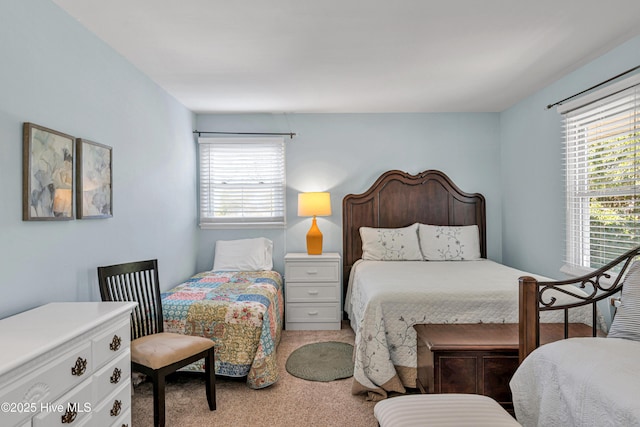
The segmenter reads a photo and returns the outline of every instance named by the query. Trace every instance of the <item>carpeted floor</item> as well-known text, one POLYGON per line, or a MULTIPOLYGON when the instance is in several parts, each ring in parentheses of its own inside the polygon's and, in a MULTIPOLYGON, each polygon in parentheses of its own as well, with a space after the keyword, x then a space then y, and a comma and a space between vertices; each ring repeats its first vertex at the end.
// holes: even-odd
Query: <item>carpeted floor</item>
MULTIPOLYGON (((279 382, 262 390, 252 390, 240 381, 218 378, 216 386, 217 400, 217 411, 210 412, 206 403, 204 382, 198 374, 180 374, 168 380, 166 401, 167 426, 189 427, 194 426, 239 426, 256 425, 281 427, 294 426, 324 426, 376 427, 377 423, 373 415, 374 402, 366 401, 363 396, 352 396, 351 391, 352 378, 326 382, 307 381, 290 375, 284 367, 290 353, 305 344, 324 341, 338 341, 354 344, 354 332, 344 323, 341 331, 284 331, 278 348, 279 382)), ((151 383, 145 382, 135 387, 132 403, 132 426, 137 427, 153 426, 152 395, 151 383)))

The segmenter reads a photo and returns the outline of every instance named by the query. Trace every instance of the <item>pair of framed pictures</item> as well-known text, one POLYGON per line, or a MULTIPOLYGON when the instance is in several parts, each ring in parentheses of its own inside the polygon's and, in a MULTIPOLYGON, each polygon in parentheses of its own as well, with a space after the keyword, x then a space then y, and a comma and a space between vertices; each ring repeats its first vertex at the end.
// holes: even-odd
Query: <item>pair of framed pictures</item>
POLYGON ((23 132, 23 221, 42 220, 74 220, 74 208, 78 219, 112 217, 112 148, 108 146, 80 138, 76 139, 72 136, 31 123, 24 123, 23 132))

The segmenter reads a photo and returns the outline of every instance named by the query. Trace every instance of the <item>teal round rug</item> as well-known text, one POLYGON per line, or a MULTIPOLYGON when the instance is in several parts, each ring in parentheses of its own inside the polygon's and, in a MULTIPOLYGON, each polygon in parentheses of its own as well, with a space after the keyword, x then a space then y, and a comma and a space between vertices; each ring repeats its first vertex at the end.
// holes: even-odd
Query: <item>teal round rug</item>
POLYGON ((307 380, 325 382, 332 381, 338 379, 351 377, 353 375, 354 367, 352 356, 353 354, 353 345, 346 343, 331 341, 327 342, 314 343, 305 345, 293 351, 288 358, 286 362, 286 370, 292 375, 307 380))

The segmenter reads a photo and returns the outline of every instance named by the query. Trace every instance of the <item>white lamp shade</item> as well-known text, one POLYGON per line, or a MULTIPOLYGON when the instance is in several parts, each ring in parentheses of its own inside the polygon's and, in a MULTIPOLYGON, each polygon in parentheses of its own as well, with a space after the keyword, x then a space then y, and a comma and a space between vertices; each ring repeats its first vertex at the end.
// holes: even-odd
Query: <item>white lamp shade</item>
POLYGON ((331 216, 331 210, 330 193, 326 192, 307 192, 307 193, 298 193, 298 216, 331 216))

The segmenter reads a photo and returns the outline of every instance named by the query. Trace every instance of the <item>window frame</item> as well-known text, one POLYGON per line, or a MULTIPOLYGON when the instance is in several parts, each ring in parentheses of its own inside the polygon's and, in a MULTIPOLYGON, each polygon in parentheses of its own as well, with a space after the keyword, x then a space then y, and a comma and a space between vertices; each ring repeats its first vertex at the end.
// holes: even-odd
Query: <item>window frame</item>
MULTIPOLYGON (((201 229, 284 228, 286 224, 286 166, 285 143, 284 138, 279 136, 261 136, 257 137, 198 137, 198 222, 201 229), (223 155, 228 156, 233 145, 237 145, 239 150, 245 150, 241 153, 237 152, 242 161, 233 167, 244 171, 251 167, 255 170, 256 161, 251 159, 250 147, 255 145, 256 151, 253 155, 262 150, 273 150, 274 157, 277 164, 273 165, 280 175, 268 177, 279 179, 279 181, 270 183, 276 199, 281 200, 281 204, 276 206, 269 216, 233 216, 226 218, 222 216, 206 215, 206 211, 212 212, 212 207, 203 205, 203 200, 211 200, 216 197, 214 193, 216 185, 213 181, 220 178, 213 169, 214 152, 203 153, 203 151, 223 148, 228 152, 223 155), (209 155, 208 159, 203 159, 203 155, 209 155)), ((255 182, 244 181, 234 184, 240 188, 255 187, 255 182)), ((246 213, 252 209, 245 209, 246 203, 238 210, 246 213)))
MULTIPOLYGON (((619 182, 613 180, 603 188, 602 183, 594 191, 595 182, 605 174, 599 176, 594 172, 595 164, 603 158, 592 154, 596 148, 620 146, 611 152, 623 154, 628 146, 633 147, 632 168, 634 172, 632 183, 628 186, 636 203, 630 206, 640 209, 640 186, 637 182, 640 178, 640 137, 637 136, 640 131, 640 75, 635 75, 560 106, 557 111, 562 114, 563 134, 563 158, 566 202, 565 229, 565 263, 560 271, 573 276, 583 275, 603 265, 628 249, 623 246, 608 245, 603 239, 600 244, 591 245, 597 229, 602 223, 592 218, 592 206, 596 199, 621 197, 619 182), (599 116, 596 122, 592 120, 589 130, 587 124, 575 127, 580 113, 601 111, 607 112, 618 99, 624 97, 626 91, 633 109, 629 113, 631 128, 603 137, 584 136, 590 130, 604 128, 618 116, 599 116), (596 263, 591 246, 602 248, 603 254, 596 263), (615 138, 628 136, 629 145, 620 144, 620 140, 615 138)), ((630 242, 634 247, 640 244, 640 229, 636 227, 621 228, 625 230, 632 230, 630 242)), ((625 207, 620 207, 616 212, 616 221, 624 222, 620 213, 625 207)), ((613 169, 617 174, 624 169, 623 161, 613 169)), ((609 177, 620 175, 612 173, 609 177)))

